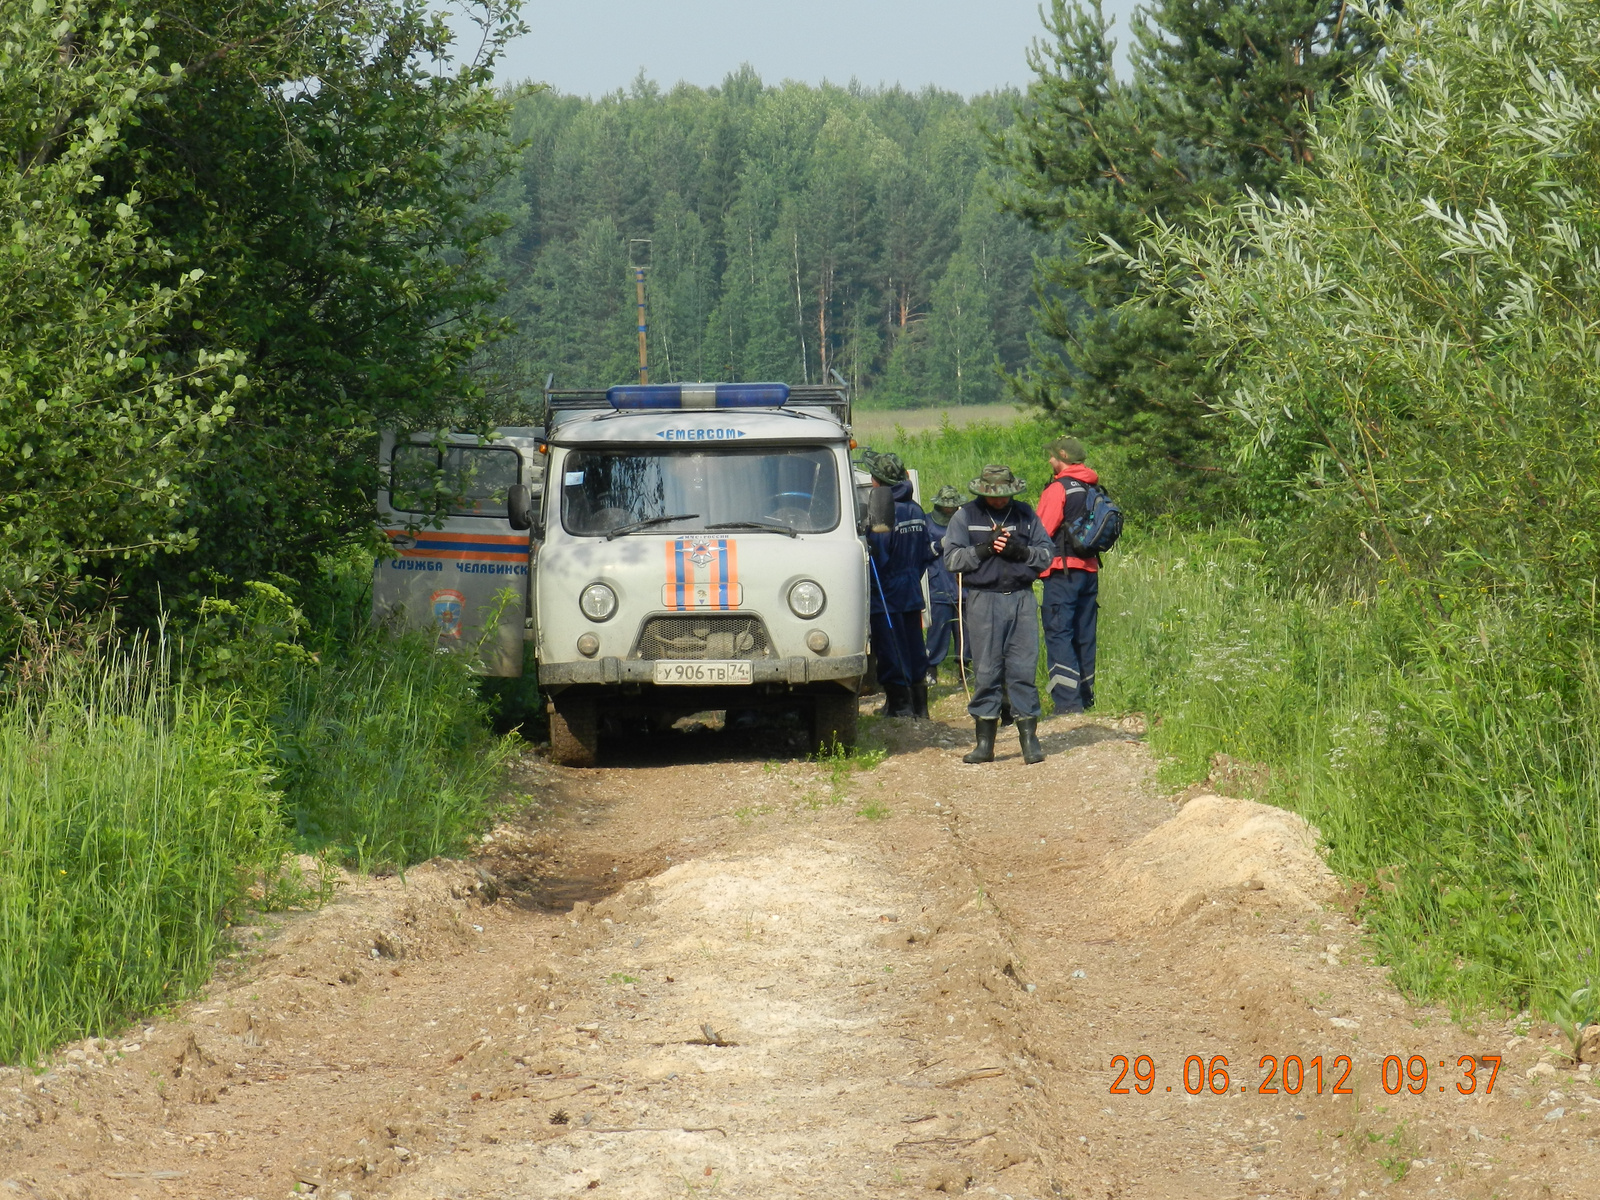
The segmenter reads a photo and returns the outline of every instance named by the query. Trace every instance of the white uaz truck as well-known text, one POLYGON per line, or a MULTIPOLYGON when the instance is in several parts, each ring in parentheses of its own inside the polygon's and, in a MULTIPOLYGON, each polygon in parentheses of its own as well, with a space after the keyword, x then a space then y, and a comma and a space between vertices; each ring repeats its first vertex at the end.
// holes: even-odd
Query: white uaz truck
POLYGON ((791 710, 807 721, 813 749, 855 743, 858 693, 867 665, 868 569, 852 483, 849 393, 845 387, 772 384, 623 385, 604 391, 547 391, 545 488, 533 531, 533 604, 540 689, 549 697, 552 755, 558 762, 581 767, 595 762, 603 716, 645 717, 659 728, 687 714, 713 710, 791 710))

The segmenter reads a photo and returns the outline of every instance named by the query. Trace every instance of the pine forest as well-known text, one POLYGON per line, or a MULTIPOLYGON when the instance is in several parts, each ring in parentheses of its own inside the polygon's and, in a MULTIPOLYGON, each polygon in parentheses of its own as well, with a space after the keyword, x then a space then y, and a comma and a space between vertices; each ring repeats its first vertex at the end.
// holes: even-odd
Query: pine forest
POLYGON ((888 406, 990 404, 1007 393, 1001 371, 1019 369, 1028 356, 1034 258, 1051 239, 999 211, 989 140, 1010 121, 1019 96, 1001 92, 968 100, 951 93, 763 83, 748 67, 709 90, 681 84, 667 92, 641 77, 629 91, 592 101, 538 90, 514 101, 511 136, 522 145, 516 170, 493 199, 513 223, 495 246, 508 290, 499 308, 517 330, 494 349, 492 362, 530 396, 552 372, 564 386, 604 387, 637 378, 635 267, 645 268, 651 377, 663 381, 829 380, 836 371, 860 393, 888 406))

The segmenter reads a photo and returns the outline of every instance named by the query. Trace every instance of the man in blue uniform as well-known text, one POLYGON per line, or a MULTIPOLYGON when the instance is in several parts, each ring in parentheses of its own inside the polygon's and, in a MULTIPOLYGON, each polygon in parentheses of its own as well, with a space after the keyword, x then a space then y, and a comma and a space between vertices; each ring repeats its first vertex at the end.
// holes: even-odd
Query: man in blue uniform
POLYGON ((926 513, 911 497, 912 487, 903 463, 894 453, 875 456, 867 466, 875 487, 890 488, 893 504, 892 518, 869 529, 867 539, 871 562, 871 639, 877 662, 878 677, 886 693, 884 717, 927 717, 927 659, 922 626, 923 600, 922 577, 936 556, 929 538, 926 513))
POLYGON ((960 495, 951 485, 944 485, 934 497, 932 510, 929 514, 929 533, 934 552, 939 556, 929 568, 928 581, 930 620, 926 638, 929 684, 936 683, 939 669, 949 652, 958 614, 956 579, 943 563, 943 541, 950 521, 963 502, 960 495))
POLYGON ((992 762, 1003 699, 1009 698, 1025 763, 1041 763, 1045 756, 1036 734, 1041 705, 1035 679, 1039 648, 1038 612, 1032 585, 1055 556, 1054 544, 1031 507, 1015 498, 1027 488, 1005 465, 988 465, 968 486, 977 498, 957 511, 944 538, 946 568, 961 575, 976 683, 968 711, 976 721, 977 747, 962 759, 968 763, 992 762))

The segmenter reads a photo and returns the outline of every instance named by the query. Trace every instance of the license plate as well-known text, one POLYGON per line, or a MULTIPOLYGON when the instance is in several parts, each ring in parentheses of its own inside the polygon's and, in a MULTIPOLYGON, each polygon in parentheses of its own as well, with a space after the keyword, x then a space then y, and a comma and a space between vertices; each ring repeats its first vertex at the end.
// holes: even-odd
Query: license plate
POLYGON ((752 664, 748 661, 731 660, 693 661, 662 660, 654 663, 654 682, 659 685, 682 685, 749 684, 753 683, 752 664))

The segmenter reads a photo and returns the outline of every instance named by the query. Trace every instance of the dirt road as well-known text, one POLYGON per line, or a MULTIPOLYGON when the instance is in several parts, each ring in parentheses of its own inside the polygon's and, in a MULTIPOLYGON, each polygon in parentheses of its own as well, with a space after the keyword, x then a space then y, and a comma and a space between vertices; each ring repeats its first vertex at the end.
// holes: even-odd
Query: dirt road
POLYGON ((561 771, 528 754, 513 775, 521 807, 468 864, 433 864, 399 880, 350 881, 332 906, 252 933, 249 952, 198 1000, 113 1042, 67 1047, 43 1075, 0 1072, 0 1198, 327 1197, 896 1197, 940 1192, 1013 1197, 1600 1197, 1600 1094, 1589 1074, 1544 1064, 1557 1042, 1498 1022, 1465 1029, 1440 1012, 1409 1007, 1370 964, 1303 827, 1282 812, 1231 799, 1162 796, 1136 722, 1053 720, 1041 727, 1050 759, 1026 769, 1008 741, 1004 760, 986 769, 958 764, 969 735, 955 698, 945 699, 938 720, 893 728, 882 764, 856 773, 793 760, 779 733, 701 733, 637 745, 596 771, 561 771), (1394 1054, 1414 1075, 1394 1096, 1383 1089, 1381 1060, 1394 1054), (1477 1093, 1457 1091, 1470 1068, 1477 1093))

